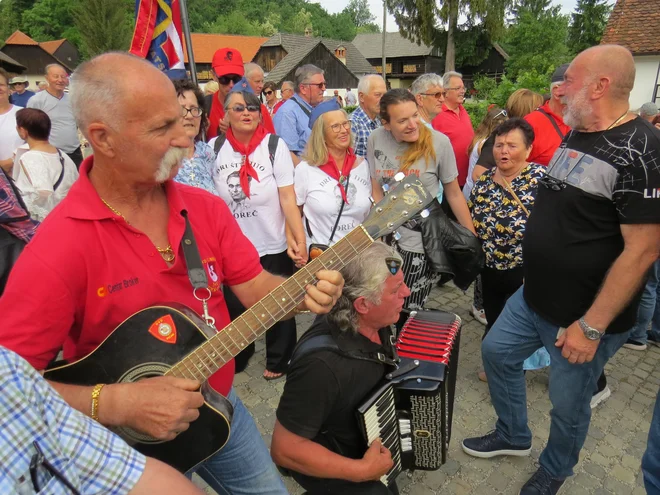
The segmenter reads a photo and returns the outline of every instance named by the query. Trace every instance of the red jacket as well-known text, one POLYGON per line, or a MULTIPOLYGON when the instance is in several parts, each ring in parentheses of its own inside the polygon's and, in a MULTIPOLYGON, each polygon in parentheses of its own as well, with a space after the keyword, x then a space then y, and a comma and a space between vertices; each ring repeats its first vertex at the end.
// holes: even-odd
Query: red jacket
POLYGON ((547 166, 563 138, 571 129, 563 121, 562 116, 558 115, 551 110, 548 101, 543 106, 527 115, 524 119, 534 128, 535 137, 532 150, 528 160, 530 162, 536 163, 547 166), (558 132, 550 119, 554 121, 562 135, 558 132), (547 115, 541 112, 542 109, 547 115))

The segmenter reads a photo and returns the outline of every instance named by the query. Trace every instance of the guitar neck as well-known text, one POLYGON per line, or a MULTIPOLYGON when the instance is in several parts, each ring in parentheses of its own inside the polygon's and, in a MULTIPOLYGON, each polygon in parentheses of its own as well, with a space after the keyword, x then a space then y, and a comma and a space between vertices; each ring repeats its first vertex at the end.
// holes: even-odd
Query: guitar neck
POLYGON ((274 324, 292 311, 303 301, 307 286, 317 281, 315 274, 320 270, 339 270, 352 260, 372 243, 373 239, 362 226, 358 226, 321 255, 298 271, 210 339, 170 369, 166 374, 174 376, 193 379, 203 382, 220 368, 267 331, 274 324))

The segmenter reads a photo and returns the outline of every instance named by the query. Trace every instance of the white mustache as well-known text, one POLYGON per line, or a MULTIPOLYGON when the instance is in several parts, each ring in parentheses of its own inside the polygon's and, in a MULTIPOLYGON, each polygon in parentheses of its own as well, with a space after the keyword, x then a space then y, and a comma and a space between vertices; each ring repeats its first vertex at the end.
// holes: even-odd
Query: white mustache
POLYGON ((171 147, 164 156, 155 175, 156 182, 160 183, 164 182, 169 178, 172 171, 175 167, 180 166, 187 153, 187 148, 171 147))

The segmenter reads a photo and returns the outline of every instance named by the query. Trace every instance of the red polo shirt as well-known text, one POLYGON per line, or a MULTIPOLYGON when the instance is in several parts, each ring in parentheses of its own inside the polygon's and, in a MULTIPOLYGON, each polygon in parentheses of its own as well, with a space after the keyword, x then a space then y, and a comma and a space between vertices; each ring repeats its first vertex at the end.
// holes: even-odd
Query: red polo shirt
MULTIPOLYGON (((525 116, 525 120, 534 128, 535 137, 532 150, 528 160, 530 162, 536 163, 547 166, 563 138, 557 131, 548 117, 538 110, 536 110, 525 116)), ((561 133, 565 135, 570 131, 570 127, 565 124, 562 117, 553 112, 550 108, 549 101, 539 108, 544 110, 556 123, 561 133)))
MULTIPOLYGON (((83 162, 78 179, 65 198, 46 218, 14 267, 4 294, 0 299, 0 344, 18 353, 38 369, 44 369, 62 347, 66 361, 76 360, 90 353, 125 319, 134 313, 149 306, 172 302, 181 303, 202 314, 201 303, 194 298, 181 246, 185 225, 181 212, 186 209, 208 275, 212 296, 209 302, 209 313, 216 318, 216 327, 222 330, 230 321, 221 288, 222 284, 237 285, 251 280, 262 271, 257 251, 244 235, 224 202, 203 190, 168 181, 165 186, 169 207, 168 236, 177 254, 173 266, 168 267, 148 237, 111 212, 103 203, 87 177, 94 161, 92 156, 83 162)), ((233 359, 211 377, 210 384, 226 396, 233 381, 234 365, 233 359)), ((149 330, 136 328, 136 332, 149 330)))
POLYGON ((446 135, 450 140, 455 154, 459 186, 462 188, 466 181, 469 164, 468 148, 473 140, 474 132, 470 118, 463 105, 459 105, 459 113, 452 111, 443 103, 441 112, 432 120, 432 127, 436 130, 446 135))

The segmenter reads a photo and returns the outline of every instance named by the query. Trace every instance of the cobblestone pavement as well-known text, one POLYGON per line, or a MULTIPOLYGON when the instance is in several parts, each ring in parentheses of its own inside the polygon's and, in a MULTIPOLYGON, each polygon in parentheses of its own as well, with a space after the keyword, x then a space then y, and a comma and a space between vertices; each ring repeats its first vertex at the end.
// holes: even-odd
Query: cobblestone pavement
MULTIPOLYGON (((550 404, 547 391, 548 371, 531 372, 527 374, 528 417, 534 436, 531 458, 501 457, 490 460, 472 458, 461 451, 460 442, 464 437, 484 434, 494 427, 495 415, 490 403, 487 385, 478 380, 477 373, 481 368, 480 345, 483 327, 469 315, 471 291, 466 295, 452 286, 433 290, 428 306, 457 313, 463 320, 452 437, 448 462, 440 470, 430 472, 418 471, 411 476, 403 473, 398 480, 400 491, 405 494, 518 494, 520 488, 536 469, 538 459, 549 433, 549 418, 550 404)), ((660 383, 660 348, 651 346, 647 351, 620 350, 607 365, 606 372, 612 396, 594 410, 588 436, 573 477, 566 482, 560 493, 574 495, 589 494, 644 495, 640 463, 645 447, 655 399, 660 383)), ((267 382, 261 378, 265 363, 264 344, 262 339, 257 345, 257 352, 246 372, 237 375, 235 381, 237 392, 254 417, 265 441, 269 446, 277 406, 285 381, 267 382)), ((292 479, 284 479, 291 494, 296 495, 304 492, 292 479)), ((302 316, 298 321, 299 334, 308 328, 311 318, 302 316)), ((203 482, 196 476, 195 481, 203 487, 203 482)), ((208 494, 215 493, 207 487, 208 494)))

